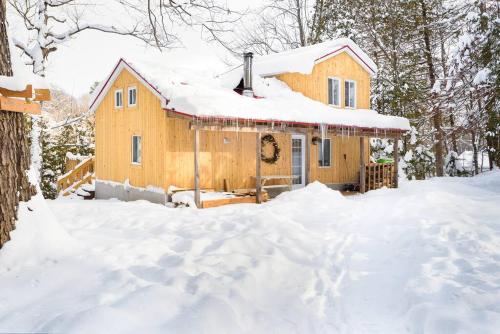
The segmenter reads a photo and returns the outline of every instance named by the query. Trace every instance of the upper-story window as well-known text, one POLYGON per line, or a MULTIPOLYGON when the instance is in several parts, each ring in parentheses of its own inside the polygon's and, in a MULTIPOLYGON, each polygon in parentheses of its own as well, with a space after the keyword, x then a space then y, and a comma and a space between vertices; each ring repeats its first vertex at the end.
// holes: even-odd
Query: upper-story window
POLYGON ((340 80, 337 78, 328 78, 328 104, 335 106, 340 106, 340 80))
POLYGON ((129 87, 128 90, 128 106, 136 106, 137 102, 137 88, 135 87, 129 87))
POLYGON ((355 81, 347 80, 345 82, 345 107, 355 108, 356 106, 356 85, 355 81))
POLYGON ((115 99, 114 98, 115 103, 115 107, 118 108, 124 107, 123 106, 123 90, 121 89, 117 89, 119 90, 115 90, 115 95, 114 93, 115 99))

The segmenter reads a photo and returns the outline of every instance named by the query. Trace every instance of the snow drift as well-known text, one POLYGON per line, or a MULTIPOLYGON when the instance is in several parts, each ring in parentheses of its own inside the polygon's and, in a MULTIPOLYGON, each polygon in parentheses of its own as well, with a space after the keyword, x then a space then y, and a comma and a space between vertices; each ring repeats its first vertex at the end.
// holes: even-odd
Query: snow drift
MULTIPOLYGON (((263 205, 243 204, 203 210, 169 208, 145 202, 96 201, 61 199, 49 203, 69 234, 83 244, 84 250, 57 261, 31 262, 30 244, 16 237, 9 243, 19 251, 16 268, 0 267, 0 332, 122 333, 422 333, 431 334, 476 333, 494 334, 500 326, 500 256, 499 214, 500 190, 500 171, 473 178, 446 178, 403 183, 400 189, 382 189, 359 196, 345 197, 319 183, 314 183, 300 190, 286 193, 263 205)), ((63 247, 72 247, 58 240, 66 236, 56 234, 53 241, 63 247)), ((28 232, 38 228, 33 224, 26 226, 28 232)))

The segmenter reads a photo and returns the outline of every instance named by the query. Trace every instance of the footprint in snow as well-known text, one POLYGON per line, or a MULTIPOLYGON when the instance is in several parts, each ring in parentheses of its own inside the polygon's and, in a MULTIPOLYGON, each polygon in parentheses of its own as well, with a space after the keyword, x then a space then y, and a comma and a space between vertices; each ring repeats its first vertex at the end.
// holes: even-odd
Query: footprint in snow
POLYGON ((181 265, 184 261, 182 257, 178 255, 166 254, 161 257, 157 262, 159 266, 164 267, 177 267, 181 265))

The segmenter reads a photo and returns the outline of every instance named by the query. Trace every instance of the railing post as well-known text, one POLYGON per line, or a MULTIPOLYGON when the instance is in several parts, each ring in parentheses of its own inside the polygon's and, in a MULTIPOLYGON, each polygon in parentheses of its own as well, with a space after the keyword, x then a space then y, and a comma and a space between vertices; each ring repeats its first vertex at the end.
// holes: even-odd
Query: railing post
POLYGON ((257 131, 256 136, 256 203, 260 204, 261 202, 262 204, 262 192, 261 171, 261 133, 257 131))
POLYGON ((359 185, 360 193, 365 193, 366 174, 365 157, 365 142, 364 137, 360 136, 360 180, 359 185))
POLYGON ((201 208, 200 188, 199 179, 199 130, 197 129, 195 130, 194 131, 194 190, 195 188, 194 195, 194 200, 197 207, 197 208, 201 208))
POLYGON ((394 157, 394 165, 393 180, 394 188, 398 188, 398 168, 399 152, 398 148, 399 144, 399 136, 396 136, 394 139, 393 153, 394 157))

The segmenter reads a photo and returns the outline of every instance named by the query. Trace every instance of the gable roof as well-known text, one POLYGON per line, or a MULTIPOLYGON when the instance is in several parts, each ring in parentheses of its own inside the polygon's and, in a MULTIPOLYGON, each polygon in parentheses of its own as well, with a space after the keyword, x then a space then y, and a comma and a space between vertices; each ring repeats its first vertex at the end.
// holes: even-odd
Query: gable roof
POLYGON ((166 108, 168 101, 156 87, 145 79, 142 75, 131 66, 122 58, 120 58, 109 75, 102 81, 99 84, 94 90, 90 97, 89 111, 94 112, 107 94, 110 88, 114 82, 124 69, 127 69, 132 75, 155 95, 160 99, 162 108, 166 108))
POLYGON ((291 73, 295 72, 305 74, 310 74, 315 65, 339 54, 345 52, 349 55, 371 75, 375 74, 377 70, 377 66, 374 62, 358 45, 348 38, 338 38, 313 45, 294 49, 278 53, 271 54, 263 56, 256 56, 254 60, 254 73, 263 76, 268 76, 286 73, 291 73))
POLYGON ((213 119, 238 122, 240 124, 247 122, 274 122, 284 124, 293 124, 312 125, 327 124, 332 126, 380 130, 403 131, 409 130, 409 123, 406 118, 382 115, 373 110, 361 109, 339 109, 311 99, 297 92, 292 91, 286 84, 274 78, 263 78, 258 76, 254 78, 254 90, 259 99, 240 95, 233 90, 234 86, 228 88, 220 78, 199 73, 195 71, 191 72, 181 71, 177 68, 169 68, 167 61, 161 61, 151 64, 132 65, 121 58, 111 73, 95 91, 95 95, 91 99, 90 111, 95 111, 122 70, 126 69, 154 94, 159 98, 163 109, 196 119, 205 120, 213 119))

